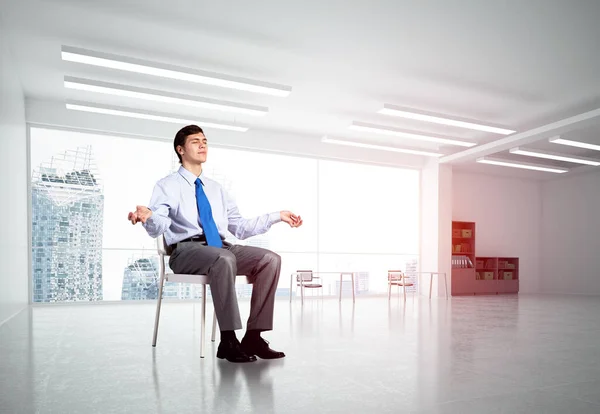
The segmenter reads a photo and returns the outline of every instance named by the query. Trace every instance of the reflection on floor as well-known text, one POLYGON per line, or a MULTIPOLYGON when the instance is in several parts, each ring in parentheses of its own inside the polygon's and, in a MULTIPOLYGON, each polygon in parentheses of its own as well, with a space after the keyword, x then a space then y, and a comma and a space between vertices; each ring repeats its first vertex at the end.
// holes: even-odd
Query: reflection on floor
MULTIPOLYGON (((358 297, 354 305, 350 299, 308 299, 304 306, 281 299, 276 302, 276 330, 265 335, 274 349, 286 351, 286 359, 238 365, 215 359, 216 345, 208 342, 206 359, 199 359, 199 307, 188 302, 164 304, 157 348, 150 347, 154 313, 153 303, 46 306, 26 310, 0 327, 0 412, 7 413, 285 413, 376 413, 600 413, 600 298, 569 296, 517 296, 460 297, 447 300, 409 297, 406 303, 394 296, 389 303, 386 297, 358 297)), ((239 303, 244 317, 248 314, 248 301, 239 303)))

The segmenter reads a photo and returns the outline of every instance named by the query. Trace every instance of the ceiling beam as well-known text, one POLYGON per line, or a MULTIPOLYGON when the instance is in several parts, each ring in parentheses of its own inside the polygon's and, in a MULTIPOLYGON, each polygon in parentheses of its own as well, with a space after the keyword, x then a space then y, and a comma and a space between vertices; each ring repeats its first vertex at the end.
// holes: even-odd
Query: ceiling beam
POLYGON ((583 113, 526 131, 518 133, 478 146, 443 157, 439 159, 439 163, 451 163, 471 161, 477 158, 490 155, 507 150, 514 147, 528 144, 555 135, 559 135, 575 129, 584 127, 595 123, 600 122, 600 108, 583 113))

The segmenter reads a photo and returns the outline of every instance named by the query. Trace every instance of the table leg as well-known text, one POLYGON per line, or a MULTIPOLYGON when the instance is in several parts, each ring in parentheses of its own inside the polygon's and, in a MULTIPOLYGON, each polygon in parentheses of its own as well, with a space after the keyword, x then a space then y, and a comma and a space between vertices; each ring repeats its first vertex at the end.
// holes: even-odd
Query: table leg
POLYGON ((448 299, 448 295, 447 282, 446 273, 444 273, 445 290, 446 295, 446 299, 448 299))
POLYGON ((430 284, 429 295, 429 299, 431 299, 432 295, 432 287, 433 277, 433 273, 430 273, 430 284))

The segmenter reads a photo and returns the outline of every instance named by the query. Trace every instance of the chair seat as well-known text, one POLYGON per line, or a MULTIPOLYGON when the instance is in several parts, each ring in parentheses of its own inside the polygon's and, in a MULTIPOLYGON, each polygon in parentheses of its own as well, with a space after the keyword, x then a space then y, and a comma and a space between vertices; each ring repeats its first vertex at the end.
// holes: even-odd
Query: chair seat
POLYGON ((414 286, 414 283, 410 282, 404 283, 400 281, 390 281, 391 286, 392 285, 403 286, 414 286))
POLYGON ((210 282, 210 278, 205 275, 201 275, 181 274, 165 273, 165 280, 171 282, 184 283, 203 284, 207 284, 210 282))
POLYGON ((303 283, 305 284, 297 284, 297 286, 302 286, 306 288, 320 288, 324 286, 321 284, 307 283, 303 283))

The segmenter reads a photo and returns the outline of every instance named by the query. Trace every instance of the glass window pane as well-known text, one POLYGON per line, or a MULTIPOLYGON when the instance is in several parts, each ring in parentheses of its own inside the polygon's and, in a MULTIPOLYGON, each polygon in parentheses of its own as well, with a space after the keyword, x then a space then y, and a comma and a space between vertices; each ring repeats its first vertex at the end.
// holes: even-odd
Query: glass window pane
MULTIPOLYGON (((334 273, 339 271, 355 272, 355 291, 357 294, 380 293, 387 292, 388 287, 387 280, 387 272, 390 270, 400 270, 405 271, 408 277, 415 281, 415 287, 418 283, 416 272, 418 271, 418 255, 359 254, 319 254, 319 271, 333 273, 326 275, 329 280, 327 290, 335 294, 339 294, 340 275, 334 273)), ((351 284, 347 275, 342 278, 342 295, 351 295, 351 284)), ((415 288, 406 290, 411 291, 415 288)))
POLYGON ((319 166, 319 251, 329 253, 366 253, 417 254, 419 242, 419 172, 389 167, 332 161, 320 161, 319 166))
MULTIPOLYGON (((32 201, 33 222, 38 218, 47 222, 37 224, 44 227, 45 237, 58 242, 59 235, 55 232, 60 228, 94 233, 104 248, 155 248, 155 243, 140 226, 133 227, 127 220, 127 213, 139 205, 148 204, 155 182, 171 172, 171 157, 172 147, 170 143, 57 130, 31 128, 32 201), (50 224, 46 220, 52 216, 50 224)), ((34 234, 39 230, 34 226, 34 234)))

